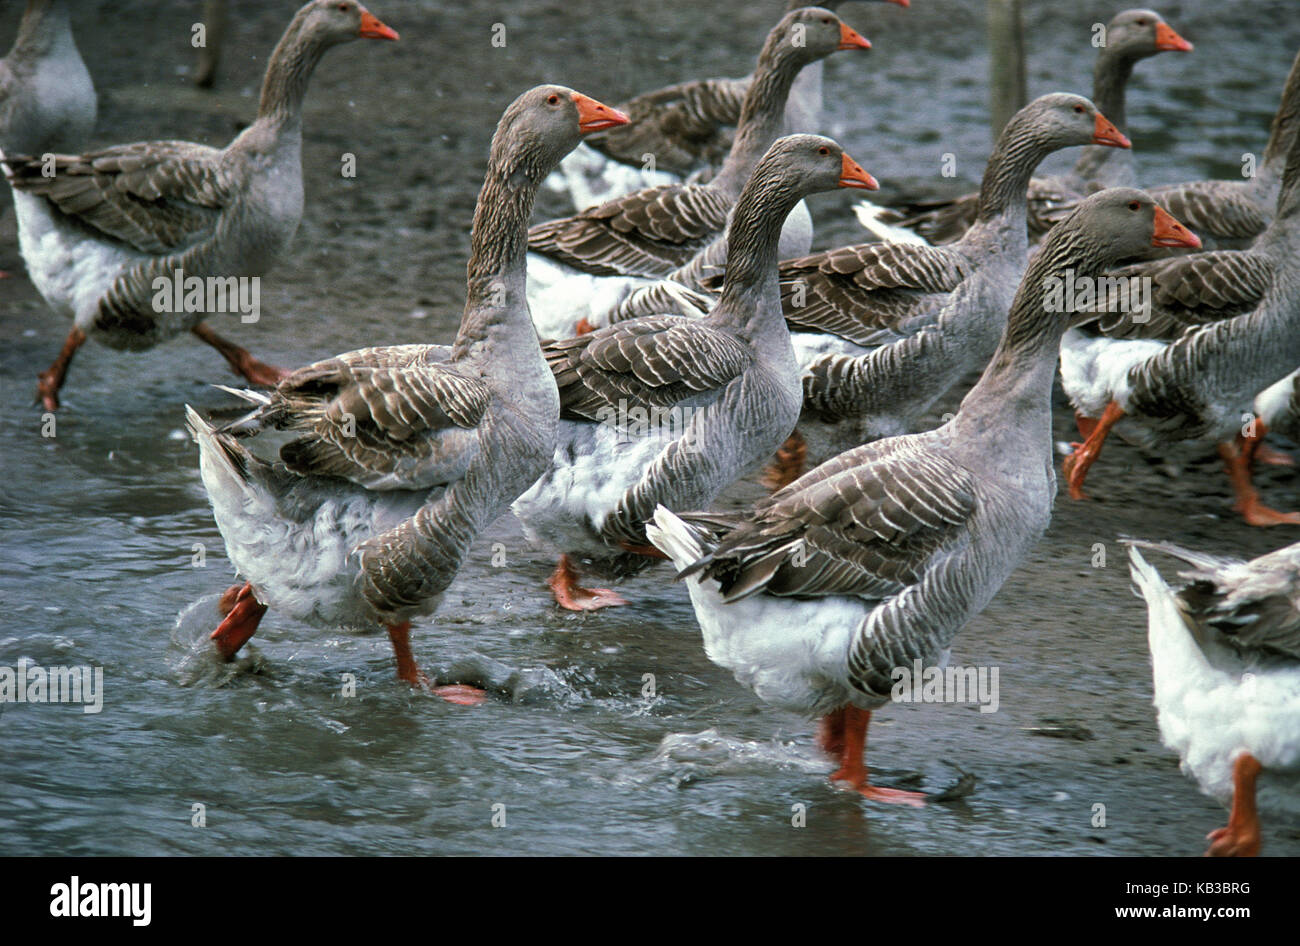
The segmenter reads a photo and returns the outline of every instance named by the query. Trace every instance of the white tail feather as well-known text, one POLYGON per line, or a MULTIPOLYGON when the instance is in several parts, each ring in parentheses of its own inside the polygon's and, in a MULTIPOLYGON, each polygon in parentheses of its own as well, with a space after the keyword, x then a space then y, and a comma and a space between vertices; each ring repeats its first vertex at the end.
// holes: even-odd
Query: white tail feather
POLYGON ((897 217, 896 212, 863 199, 853 206, 853 211, 860 224, 871 233, 886 242, 919 245, 930 245, 928 240, 911 230, 888 223, 884 218, 891 215, 897 217))
POLYGON ((679 571, 698 560, 703 554, 703 549, 686 524, 666 507, 659 505, 656 509, 653 521, 646 526, 647 536, 651 543, 670 558, 679 571))

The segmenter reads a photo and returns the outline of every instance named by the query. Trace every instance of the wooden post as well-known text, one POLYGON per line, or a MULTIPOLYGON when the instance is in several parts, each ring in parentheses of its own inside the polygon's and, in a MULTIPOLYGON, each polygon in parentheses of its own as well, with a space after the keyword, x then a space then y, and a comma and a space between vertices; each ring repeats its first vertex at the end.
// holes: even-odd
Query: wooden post
POLYGON ((987 0, 989 53, 990 57, 990 112, 992 136, 995 142, 1007 122, 1027 101, 1024 37, 1021 0, 987 0))
POLYGON ((225 36, 228 16, 227 0, 205 0, 203 20, 206 30, 205 46, 200 49, 198 66, 195 78, 196 85, 203 88, 211 88, 215 81, 216 72, 220 59, 225 36))

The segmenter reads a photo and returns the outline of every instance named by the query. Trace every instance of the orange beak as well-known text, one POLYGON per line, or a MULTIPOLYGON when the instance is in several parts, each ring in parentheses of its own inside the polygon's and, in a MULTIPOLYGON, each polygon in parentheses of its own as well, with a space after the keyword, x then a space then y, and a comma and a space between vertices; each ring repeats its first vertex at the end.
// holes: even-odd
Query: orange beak
POLYGON ((839 50, 864 49, 870 49, 871 45, 869 41, 846 24, 841 23, 840 42, 837 48, 839 50))
POLYGON ((575 92, 571 95, 578 109, 580 132, 584 134, 602 130, 628 123, 630 119, 627 115, 588 96, 575 92))
POLYGON ((1192 249, 1201 249, 1202 243, 1200 239, 1161 207, 1156 205, 1154 215, 1154 229, 1152 241, 1152 246, 1159 247, 1182 247, 1192 249))
POLYGON ((879 184, 873 177, 845 153, 842 156, 842 172, 837 186, 844 188, 853 188, 871 190, 879 190, 879 184))
POLYGON ((395 41, 399 39, 399 34, 381 21, 367 10, 362 7, 361 14, 361 22, 358 35, 363 38, 382 39, 395 41))
POLYGON ((1159 22, 1156 26, 1156 49, 1163 51, 1190 51, 1194 48, 1192 44, 1183 38, 1165 22, 1159 22))
POLYGON ((1096 144, 1131 149, 1131 142, 1124 134, 1098 111, 1096 115, 1093 142, 1096 144))

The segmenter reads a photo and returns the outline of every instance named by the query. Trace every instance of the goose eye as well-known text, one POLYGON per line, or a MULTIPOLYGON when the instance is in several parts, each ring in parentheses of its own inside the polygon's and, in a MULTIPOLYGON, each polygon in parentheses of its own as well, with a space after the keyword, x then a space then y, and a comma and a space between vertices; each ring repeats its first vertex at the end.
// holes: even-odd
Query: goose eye
POLYGON ((1141 205, 1139 201, 1134 200, 1134 201, 1129 202, 1128 206, 1131 211, 1136 211, 1140 210, 1141 205))
POLYGON ((829 147, 823 146, 819 148, 819 153, 823 155, 829 155, 829 147))
POLYGON ((1081 114, 1085 111, 1084 106, 1076 104, 1073 108, 1074 112, 1081 114))
POLYGON ((350 5, 347 3, 340 3, 337 5, 337 9, 342 12, 346 12, 350 9, 350 5))
POLYGON ((552 94, 547 98, 548 104, 554 105, 559 103, 559 99, 558 95, 552 94))
POLYGON ((1140 26, 1144 26, 1148 25, 1148 21, 1145 19, 1139 19, 1135 22, 1140 26))

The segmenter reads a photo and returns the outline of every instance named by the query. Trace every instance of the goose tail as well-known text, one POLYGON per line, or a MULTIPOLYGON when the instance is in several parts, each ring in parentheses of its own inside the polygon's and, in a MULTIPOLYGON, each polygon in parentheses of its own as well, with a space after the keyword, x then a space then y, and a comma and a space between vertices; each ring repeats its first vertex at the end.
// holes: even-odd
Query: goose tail
POLYGON ((928 240, 912 230, 896 225, 904 218, 896 211, 867 200, 861 200, 852 208, 858 221, 866 230, 885 242, 919 245, 930 245, 928 240))

